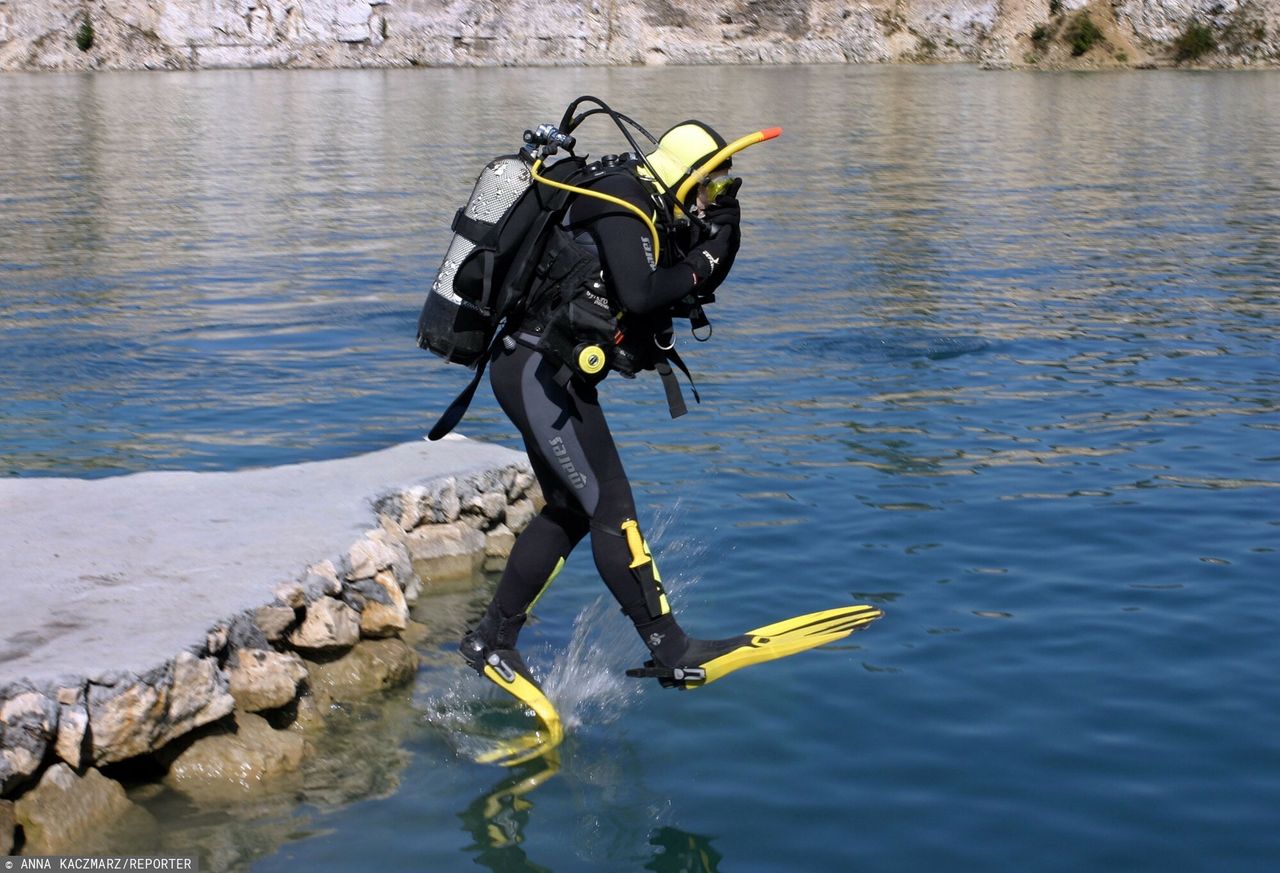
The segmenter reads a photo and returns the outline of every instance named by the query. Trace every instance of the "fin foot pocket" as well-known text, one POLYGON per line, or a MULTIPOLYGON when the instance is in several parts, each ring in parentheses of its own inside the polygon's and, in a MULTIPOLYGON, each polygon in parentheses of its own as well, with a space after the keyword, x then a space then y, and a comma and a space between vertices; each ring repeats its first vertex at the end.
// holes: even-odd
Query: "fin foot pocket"
POLYGON ((696 688, 714 681, 738 669, 795 654, 842 639, 884 615, 880 609, 865 604, 805 614, 761 627, 735 638, 711 641, 691 640, 689 648, 676 664, 670 666, 647 661, 643 667, 626 670, 626 675, 635 678, 657 678, 663 687, 696 688))
POLYGON ((488 750, 474 757, 477 762, 510 767, 541 757, 559 746, 564 737, 564 729, 557 711, 515 649, 485 649, 482 644, 468 645, 470 634, 461 643, 460 650, 470 666, 533 713, 540 723, 539 728, 510 740, 501 741, 488 750))

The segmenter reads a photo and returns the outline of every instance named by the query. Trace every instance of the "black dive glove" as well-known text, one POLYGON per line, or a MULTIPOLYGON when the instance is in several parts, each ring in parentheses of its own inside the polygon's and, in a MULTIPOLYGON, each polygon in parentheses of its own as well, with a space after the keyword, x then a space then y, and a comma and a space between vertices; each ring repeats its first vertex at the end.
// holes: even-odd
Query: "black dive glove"
POLYGON ((691 253, 684 261, 693 271, 695 280, 695 290, 699 295, 708 294, 722 283, 732 266, 739 248, 740 240, 740 233, 737 221, 738 213, 736 208, 730 213, 723 213, 732 216, 733 224, 717 224, 715 233, 691 253))
POLYGON ((682 262, 693 271, 695 288, 699 288, 715 275, 724 273, 737 250, 736 228, 725 226, 695 249, 682 262))
POLYGON ((714 227, 721 227, 730 226, 736 229, 740 222, 740 205, 736 197, 742 183, 742 179, 734 179, 705 211, 703 217, 705 222, 714 227))

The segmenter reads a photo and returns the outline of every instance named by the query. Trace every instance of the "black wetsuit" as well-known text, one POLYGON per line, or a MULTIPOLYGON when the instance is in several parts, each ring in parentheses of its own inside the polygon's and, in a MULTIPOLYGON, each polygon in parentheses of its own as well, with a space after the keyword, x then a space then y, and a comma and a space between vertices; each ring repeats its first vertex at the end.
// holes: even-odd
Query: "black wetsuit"
MULTIPOLYGON (((559 367, 533 346, 537 338, 518 327, 495 354, 490 371, 494 395, 521 434, 547 505, 517 540, 494 598, 502 616, 521 616, 547 584, 562 559, 589 533, 597 571, 657 658, 671 664, 685 649, 685 637, 666 607, 650 564, 633 570, 633 553, 624 535, 623 523, 638 518, 633 494, 598 398, 597 387, 576 376, 561 385, 553 376, 559 367)), ((579 195, 569 210, 566 225, 580 244, 596 250, 610 299, 630 317, 661 313, 693 292, 710 291, 727 275, 738 246, 737 225, 721 229, 714 240, 693 241, 682 261, 655 269, 652 265, 652 242, 646 225, 630 211, 594 198, 579 195)), ((622 198, 652 215, 654 203, 644 185, 634 175, 617 173, 598 179, 597 190, 622 198)))

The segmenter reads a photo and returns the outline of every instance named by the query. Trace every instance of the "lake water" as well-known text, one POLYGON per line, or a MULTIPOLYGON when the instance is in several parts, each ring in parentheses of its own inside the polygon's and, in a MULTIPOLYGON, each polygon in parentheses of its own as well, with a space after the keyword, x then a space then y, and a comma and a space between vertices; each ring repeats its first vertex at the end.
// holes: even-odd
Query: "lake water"
MULTIPOLYGON (((150 846, 199 849, 207 870, 383 869, 533 871, 1265 871, 1280 857, 1280 72, 985 73, 967 67, 774 69, 454 70, 0 76, 0 469, 6 475, 108 475, 146 469, 231 469, 353 454, 420 437, 469 374, 414 348, 415 315, 476 171, 582 92, 601 95, 656 131, 697 114, 732 136, 776 123, 784 136, 741 155, 745 248, 715 310, 712 342, 685 345, 704 403, 673 423, 656 379, 606 382, 604 399, 683 623, 700 636, 724 636, 783 616, 853 601, 881 604, 886 618, 840 645, 745 672, 696 693, 678 694, 619 678, 642 654, 582 553, 543 600, 523 646, 573 726, 558 759, 511 773, 467 762, 459 716, 492 698, 446 649, 485 593, 436 595, 419 608, 435 625, 415 687, 353 711, 293 794, 228 807, 187 805, 151 788, 137 793, 162 823, 150 846)), ((461 431, 515 446, 512 429, 484 391, 461 431)), ((581 136, 595 154, 620 148, 603 122, 581 136)))

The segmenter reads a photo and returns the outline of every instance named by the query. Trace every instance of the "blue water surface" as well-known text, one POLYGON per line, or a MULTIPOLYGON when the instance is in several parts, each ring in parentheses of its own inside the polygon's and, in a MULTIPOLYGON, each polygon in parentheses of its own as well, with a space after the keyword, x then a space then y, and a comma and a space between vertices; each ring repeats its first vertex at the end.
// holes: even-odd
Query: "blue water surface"
MULTIPOLYGON (((713 313, 713 341, 682 343, 704 402, 672 422, 656 379, 606 382, 603 398, 681 619, 693 634, 720 637, 792 614, 853 602, 877 603, 886 617, 846 642, 679 695, 619 678, 642 654, 582 553, 546 596, 521 642, 573 727, 558 759, 508 773, 469 762, 446 715, 483 691, 446 650, 485 594, 422 603, 420 615, 441 615, 418 679, 352 736, 399 725, 370 785, 332 797, 323 778, 266 817, 154 804, 170 845, 196 844, 209 869, 669 871, 1265 871, 1280 865, 1280 471, 1280 73, 987 74, 970 68, 799 67, 782 69, 452 70, 0 77, 0 331, 0 466, 8 476, 106 476, 147 469, 221 470, 343 456, 419 438, 469 375, 414 348, 414 321, 458 207, 480 166, 580 93, 598 93, 656 129, 699 114, 731 135, 780 123, 784 137, 740 156, 745 247, 713 313)), ((514 431, 483 391, 461 431, 516 447, 514 431)), ((596 153, 621 147, 602 124, 596 153)))

